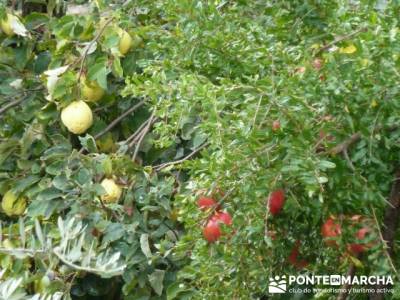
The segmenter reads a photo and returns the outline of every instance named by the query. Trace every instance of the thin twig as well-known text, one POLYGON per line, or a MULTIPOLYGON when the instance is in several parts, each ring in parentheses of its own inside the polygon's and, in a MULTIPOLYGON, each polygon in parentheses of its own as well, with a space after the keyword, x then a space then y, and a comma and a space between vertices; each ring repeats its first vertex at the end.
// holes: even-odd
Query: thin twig
POLYGON ((11 102, 6 105, 0 109, 0 115, 1 115, 11 108, 17 106, 24 101, 27 100, 28 96, 27 98, 26 96, 22 98, 11 102))
POLYGON ((344 149, 343 154, 346 160, 347 161, 350 168, 354 173, 355 169, 355 168, 350 158, 348 153, 348 149, 344 149))
POLYGON ((145 103, 145 100, 143 100, 141 101, 129 109, 113 121, 102 131, 94 136, 94 139, 98 139, 99 138, 105 134, 113 128, 126 117, 140 107, 145 103))
POLYGON ((44 90, 44 89, 42 86, 41 88, 31 89, 27 89, 22 91, 22 93, 24 96, 20 99, 10 102, 0 109, 0 116, 13 107, 17 106, 26 100, 28 100, 29 96, 32 95, 28 92, 34 92, 44 90))
POLYGON ((225 200, 226 199, 232 194, 235 188, 231 188, 220 200, 211 207, 208 213, 205 218, 200 221, 200 224, 203 226, 207 223, 214 213, 221 205, 225 200))
POLYGON ((103 210, 108 211, 110 212, 115 219, 115 220, 119 220, 120 219, 118 215, 115 213, 116 212, 106 206, 101 198, 99 198, 101 205, 103 209, 103 210))
POLYGON ((382 232, 376 215, 375 210, 372 206, 370 206, 371 210, 372 210, 375 223, 378 230, 379 236, 381 240, 383 246, 383 250, 388 260, 390 265, 397 277, 399 277, 399 274, 395 267, 393 262, 387 250, 388 247, 386 241, 384 240, 382 232))
MULTIPOLYGON (((334 147, 328 151, 329 153, 334 155, 342 153, 347 150, 354 144, 360 141, 362 137, 362 136, 361 132, 357 132, 352 135, 346 140, 340 144, 334 147)), ((390 132, 395 130, 399 128, 400 126, 399 124, 395 124, 385 128, 382 126, 377 126, 372 132, 372 133, 385 129, 390 132)))
POLYGON ((179 236, 177 232, 175 231, 177 230, 175 230, 163 220, 162 223, 163 224, 172 232, 178 242, 179 239, 179 236))
POLYGON ((257 117, 260 107, 263 96, 261 95, 259 98, 259 100, 257 104, 256 111, 253 118, 252 127, 250 128, 254 128, 256 121, 257 117))
POLYGON ((45 254, 49 252, 46 250, 24 249, 26 248, 14 248, 10 249, 6 248, 0 248, 0 253, 3 253, 11 255, 22 254, 28 255, 28 256, 32 257, 36 254, 45 254))
POLYGON ((361 137, 361 133, 360 132, 356 132, 358 133, 353 134, 350 138, 346 140, 342 143, 329 150, 330 153, 333 154, 338 154, 343 152, 349 148, 350 146, 359 141, 360 141, 361 137))
POLYGON ((327 44, 318 50, 316 54, 317 55, 322 52, 330 48, 336 44, 345 40, 347 40, 358 34, 362 32, 365 32, 369 29, 366 27, 361 27, 353 32, 346 35, 336 37, 333 41, 327 44))
POLYGON ((81 76, 83 72, 84 63, 90 49, 93 45, 101 36, 106 28, 113 20, 113 18, 110 18, 103 26, 93 40, 89 43, 84 52, 81 58, 81 63, 78 78, 78 83, 80 80, 81 76))
MULTIPOLYGON (((390 194, 388 199, 391 205, 386 206, 383 217, 382 226, 383 230, 381 236, 381 238, 384 243, 384 249, 387 251, 388 255, 391 259, 395 258, 395 251, 396 233, 398 225, 400 216, 400 169, 397 169, 394 175, 395 179, 392 184, 390 194)), ((384 299, 384 294, 376 292, 378 289, 386 287, 382 284, 377 283, 374 287, 376 293, 370 295, 370 300, 379 300, 384 299)), ((394 265, 391 263, 391 268, 395 269, 394 265)), ((397 271, 394 273, 398 276, 397 271)))
POLYGON ((145 136, 148 132, 152 124, 152 120, 153 120, 155 114, 155 110, 154 110, 151 115, 149 121, 148 121, 146 126, 142 131, 139 136, 140 136, 135 149, 134 153, 132 157, 132 161, 135 161, 140 147, 143 140, 145 136))
POLYGON ((152 117, 150 116, 134 133, 129 137, 128 138, 125 142, 128 143, 128 149, 132 148, 133 146, 137 141, 137 140, 140 136, 140 134, 144 127, 150 122, 152 123, 150 126, 156 122, 158 118, 154 118, 151 120, 152 117))
POLYGON ((210 143, 207 142, 203 144, 196 149, 185 157, 181 159, 174 161, 165 163, 155 166, 154 165, 154 169, 157 171, 161 171, 160 170, 173 165, 179 164, 189 159, 204 148, 208 146, 210 143))

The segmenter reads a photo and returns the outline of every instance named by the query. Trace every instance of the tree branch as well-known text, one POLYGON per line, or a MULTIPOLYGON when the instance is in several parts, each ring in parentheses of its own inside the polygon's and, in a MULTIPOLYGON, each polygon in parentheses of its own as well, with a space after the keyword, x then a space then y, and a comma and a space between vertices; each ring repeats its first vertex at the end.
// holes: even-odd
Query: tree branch
POLYGON ((318 50, 316 54, 317 55, 322 52, 329 49, 330 48, 336 44, 345 40, 347 40, 358 34, 362 32, 365 32, 369 29, 366 27, 361 27, 353 32, 346 35, 341 36, 337 36, 333 41, 327 44, 318 50))
POLYGON ((17 106, 21 103, 27 99, 27 97, 23 97, 23 98, 13 101, 9 103, 0 109, 0 116, 8 110, 13 107, 17 106))
POLYGON ((110 18, 103 26, 92 41, 89 43, 80 59, 81 61, 81 63, 78 78, 78 83, 80 80, 81 76, 83 72, 84 63, 88 54, 89 51, 92 46, 101 36, 106 28, 113 20, 113 18, 110 18))
POLYGON ((143 100, 141 101, 129 109, 113 121, 102 131, 94 136, 94 139, 98 139, 99 138, 105 134, 113 128, 119 123, 126 117, 140 107, 145 103, 145 100, 143 100))
POLYGON ((130 143, 128 145, 128 149, 132 148, 133 146, 137 141, 138 137, 139 137, 141 132, 150 121, 152 124, 150 126, 156 122, 158 118, 153 118, 153 120, 151 115, 150 117, 134 132, 131 136, 130 135, 126 141, 126 143, 130 143))
MULTIPOLYGON (((350 283, 346 283, 342 285, 341 290, 342 290, 337 297, 336 300, 343 300, 347 299, 347 295, 348 295, 351 285, 350 283)), ((349 267, 347 274, 347 276, 351 278, 355 275, 355 271, 356 269, 354 264, 352 262, 351 265, 349 267)))
POLYGON ((337 154, 342 153, 348 150, 349 147, 354 144, 361 140, 361 134, 362 133, 358 132, 354 134, 349 138, 342 143, 329 150, 330 154, 337 154))
POLYGON ((145 136, 148 132, 149 131, 152 124, 152 120, 153 120, 155 113, 155 109, 150 117, 150 118, 145 127, 139 135, 139 139, 135 149, 134 153, 132 157, 132 161, 135 161, 140 147, 143 140, 145 136))
MULTIPOLYGON (((356 132, 346 140, 340 144, 327 151, 331 154, 335 155, 340 153, 344 153, 346 151, 354 144, 360 141, 362 137, 362 136, 361 132, 356 132)), ((395 130, 399 128, 399 124, 395 124, 388 127, 387 130, 390 132, 395 130)), ((379 126, 372 132, 383 130, 384 128, 383 126, 379 126)))
POLYGON ((210 144, 207 142, 200 146, 188 155, 185 157, 179 160, 164 163, 153 167, 156 171, 159 171, 164 168, 174 165, 179 164, 189 159, 204 148, 210 144))
POLYGON ((30 94, 27 92, 33 92, 40 91, 44 89, 43 87, 40 88, 23 90, 22 93, 24 96, 20 99, 12 101, 0 108, 0 116, 13 107, 17 106, 29 98, 30 94))
POLYGON ((372 210, 375 223, 378 230, 379 236, 381 240, 383 246, 383 250, 387 258, 392 269, 397 276, 399 276, 399 274, 395 267, 390 255, 388 251, 387 250, 388 247, 385 240, 384 241, 383 235, 381 229, 379 225, 378 219, 377 219, 375 211, 373 207, 371 207, 371 211, 372 210))

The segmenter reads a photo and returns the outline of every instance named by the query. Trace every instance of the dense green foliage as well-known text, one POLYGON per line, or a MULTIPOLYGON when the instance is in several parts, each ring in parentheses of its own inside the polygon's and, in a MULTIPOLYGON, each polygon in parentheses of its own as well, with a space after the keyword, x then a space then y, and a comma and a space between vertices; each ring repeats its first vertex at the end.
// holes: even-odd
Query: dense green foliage
MULTIPOLYGON (((56 16, 35 12, 20 18, 28 32, 27 36, 2 34, 0 40, 0 195, 12 190, 15 196, 27 198, 27 211, 20 217, 2 214, 3 240, 0 263, 5 272, 3 278, 23 278, 19 288, 28 294, 60 292, 75 299, 259 299, 267 296, 268 278, 275 274, 345 274, 350 264, 357 265, 357 274, 396 276, 400 258, 389 260, 379 237, 383 216, 399 157, 398 103, 399 51, 398 5, 365 1, 124 1, 123 5, 115 1, 98 0, 91 3, 91 14, 56 16), (79 136, 70 133, 61 122, 60 111, 72 102, 83 98, 80 82, 82 78, 95 82, 107 92, 100 101, 87 103, 93 109, 94 122, 87 132, 79 136), (213 196, 233 218, 233 227, 223 226, 224 235, 216 244, 207 243, 202 237, 202 228, 211 214, 197 209, 196 200, 201 195, 213 196), (361 256, 353 255, 346 246, 354 240, 354 226, 346 220, 352 215, 361 215, 370 229, 371 248, 361 256), (332 215, 342 222, 343 232, 335 247, 327 247, 321 235, 321 226, 332 215), (124 189, 119 203, 105 203, 101 199, 106 192, 100 183, 105 178, 112 178, 124 189), (286 200, 282 213, 272 216, 267 209, 268 195, 277 188, 285 189, 286 200), (82 241, 76 244, 71 237, 66 247, 67 219, 82 224, 82 241), (133 46, 125 56, 120 53, 118 26, 133 36, 133 46), (299 258, 309 263, 301 268, 291 265, 289 259, 297 240, 301 241, 299 258), (116 253, 121 255, 104 270, 90 251, 108 259, 116 253), (356 133, 360 138, 343 151, 333 150, 356 133), (22 250, 17 257, 10 256, 4 237, 22 250), (107 126, 137 104, 137 109, 111 128, 107 126), (51 279, 45 289, 36 287, 43 277, 51 279), (64 256, 58 255, 57 249, 65 249, 64 256)), ((2 6, 0 16, 3 20, 10 7, 2 6)), ((398 241, 393 249, 395 254, 400 251, 398 241)))

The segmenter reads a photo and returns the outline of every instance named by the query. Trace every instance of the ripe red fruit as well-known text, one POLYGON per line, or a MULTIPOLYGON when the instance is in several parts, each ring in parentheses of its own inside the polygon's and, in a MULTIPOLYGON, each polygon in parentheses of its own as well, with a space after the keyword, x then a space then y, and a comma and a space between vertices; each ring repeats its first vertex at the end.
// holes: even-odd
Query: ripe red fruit
POLYGON ((332 238, 336 238, 340 236, 342 232, 341 233, 341 228, 340 224, 336 223, 334 219, 332 218, 328 218, 326 222, 322 225, 321 229, 321 233, 325 240, 325 243, 329 246, 333 246, 333 247, 337 246, 337 242, 332 238))
POLYGON ((288 259, 289 261, 292 265, 296 265, 297 261, 297 258, 299 254, 299 249, 298 251, 299 246, 297 244, 296 242, 296 244, 292 249, 288 259))
POLYGON ((221 234, 221 231, 218 222, 211 220, 207 223, 207 224, 205 228, 203 230, 203 235, 206 240, 210 243, 212 243, 216 241, 220 238, 221 234))
POLYGON ((306 267, 309 263, 305 260, 298 260, 299 252, 300 242, 301 241, 297 240, 290 254, 288 259, 290 264, 291 264, 297 268, 301 269, 302 268, 306 267))
POLYGON ((370 230, 369 229, 364 227, 364 228, 359 229, 356 234, 357 239, 361 240, 365 239, 366 235, 370 230))
POLYGON ((197 203, 198 207, 202 210, 206 210, 215 206, 216 204, 215 200, 212 198, 202 196, 198 199, 197 203))
POLYGON ((283 207, 285 200, 285 194, 283 189, 279 189, 274 191, 270 194, 268 201, 268 205, 270 213, 275 216, 275 215, 279 214, 283 207))
POLYGON ((273 120, 272 126, 272 130, 274 131, 278 131, 280 128, 280 122, 279 120, 275 120, 274 122, 273 120))
POLYGON ((319 58, 317 58, 313 60, 312 65, 314 69, 319 70, 322 68, 323 64, 323 60, 319 58))
POLYGON ((366 250, 364 246, 365 245, 359 244, 351 243, 353 244, 348 244, 347 247, 348 251, 352 253, 353 254, 359 254, 365 251, 366 250))
MULTIPOLYGON (((358 243, 352 243, 347 246, 348 251, 354 254, 359 254, 367 250, 370 246, 366 244, 358 243)), ((355 235, 358 240, 364 240, 367 234, 370 230, 369 229, 365 227, 358 230, 355 235)))
POLYGON ((231 215, 227 212, 217 212, 213 215, 212 220, 218 223, 224 223, 226 225, 231 226, 232 224, 232 219, 231 215))

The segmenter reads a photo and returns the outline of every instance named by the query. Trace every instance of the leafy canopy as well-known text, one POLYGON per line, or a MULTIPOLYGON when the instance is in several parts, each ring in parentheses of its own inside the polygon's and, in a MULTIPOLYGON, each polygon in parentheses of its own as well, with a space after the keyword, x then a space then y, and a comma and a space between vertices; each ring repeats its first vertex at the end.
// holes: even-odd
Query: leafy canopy
MULTIPOLYGON (((288 259, 299 244, 299 259, 307 261, 301 271, 319 274, 345 274, 350 264, 356 264, 358 274, 394 274, 400 263, 398 258, 389 261, 378 236, 398 156, 397 111, 399 50, 397 17, 398 5, 364 1, 340 2, 326 1, 125 1, 122 6, 118 1, 97 0, 89 3, 90 14, 55 16, 48 4, 47 13, 33 12, 18 18, 29 34, 1 35, 0 59, 0 195, 12 190, 16 197, 27 197, 28 208, 21 218, 2 216, 4 229, 1 262, 5 287, 17 282, 15 292, 61 294, 76 299, 104 296, 128 299, 259 299, 266 295, 269 276, 276 274, 299 274, 299 268, 288 259), (88 80, 105 91, 100 101, 88 102, 95 121, 87 132, 79 136, 69 133, 60 118, 60 111, 76 100, 83 100, 81 80, 88 80), (201 195, 213 196, 233 217, 233 227, 222 226, 223 234, 218 243, 210 244, 202 238, 202 228, 211 214, 197 209, 196 200, 201 195), (354 240, 354 225, 346 220, 352 215, 362 215, 363 225, 370 227, 372 246, 362 258, 348 251, 347 245, 354 240), (327 247, 319 228, 330 216, 339 219, 344 230, 335 247, 327 247), (112 178, 124 189, 119 203, 103 203, 104 188, 100 184, 103 178, 112 178), (277 189, 284 189, 286 199, 282 212, 272 217, 267 208, 268 194, 277 189), (125 56, 120 52, 120 27, 132 36, 132 48, 125 56), (5 237, 25 255, 14 255, 5 249, 5 237), (350 137, 357 138, 346 148, 341 147, 350 137), (43 278, 50 278, 50 284, 38 287, 43 278), (70 239, 79 236, 73 244, 70 239)), ((2 7, 0 17, 4 19, 11 7, 2 7)))

